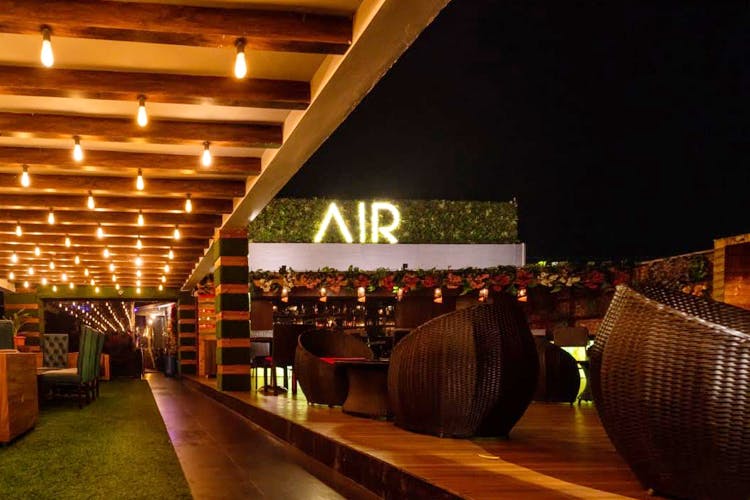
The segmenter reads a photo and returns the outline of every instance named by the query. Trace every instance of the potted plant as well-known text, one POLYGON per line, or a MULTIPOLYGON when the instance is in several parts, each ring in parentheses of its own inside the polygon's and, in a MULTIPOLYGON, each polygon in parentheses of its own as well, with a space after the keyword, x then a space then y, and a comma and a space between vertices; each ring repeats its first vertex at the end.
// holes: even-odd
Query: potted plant
POLYGON ((18 334, 23 326, 31 316, 31 315, 22 309, 15 312, 8 317, 7 315, 3 318, 11 321, 13 330, 14 343, 17 348, 25 345, 25 337, 18 334))

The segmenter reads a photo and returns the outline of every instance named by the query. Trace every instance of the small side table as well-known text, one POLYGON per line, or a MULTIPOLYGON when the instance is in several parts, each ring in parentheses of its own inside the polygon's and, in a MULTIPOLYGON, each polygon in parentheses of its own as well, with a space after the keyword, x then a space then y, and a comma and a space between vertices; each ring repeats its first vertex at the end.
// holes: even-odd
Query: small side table
POLYGON ((350 360, 346 361, 338 361, 334 363, 346 369, 348 381, 348 394, 341 409, 348 414, 373 418, 387 418, 391 414, 388 403, 387 378, 389 362, 377 360, 350 360))

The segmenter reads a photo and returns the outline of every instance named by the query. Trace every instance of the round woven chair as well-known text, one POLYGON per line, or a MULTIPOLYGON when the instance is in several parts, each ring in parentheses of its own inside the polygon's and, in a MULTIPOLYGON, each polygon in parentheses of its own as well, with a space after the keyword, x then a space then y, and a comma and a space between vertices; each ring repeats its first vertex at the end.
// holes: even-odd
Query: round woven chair
POLYGON ((750 499, 750 311, 714 301, 657 288, 642 288, 637 291, 620 285, 590 351, 593 396, 603 425, 615 447, 645 486, 659 493, 682 498, 750 499))
POLYGON ((312 404, 326 404, 330 406, 342 405, 348 394, 348 382, 345 370, 335 364, 335 358, 352 358, 373 359, 374 355, 371 349, 363 342, 357 338, 335 330, 311 330, 299 335, 295 353, 294 370, 299 384, 308 402, 312 404))
POLYGON ((565 402, 572 403, 576 401, 580 387, 580 375, 578 366, 573 356, 559 346, 551 343, 544 338, 535 338, 537 353, 539 361, 539 376, 536 391, 533 397, 534 401, 551 402, 565 402))
POLYGON ((469 437, 475 435, 506 436, 528 407, 536 386, 538 363, 535 345, 524 315, 512 298, 500 297, 494 304, 476 306, 442 315, 419 326, 396 345, 391 354, 388 381, 389 401, 396 425, 412 431, 447 437, 469 437))

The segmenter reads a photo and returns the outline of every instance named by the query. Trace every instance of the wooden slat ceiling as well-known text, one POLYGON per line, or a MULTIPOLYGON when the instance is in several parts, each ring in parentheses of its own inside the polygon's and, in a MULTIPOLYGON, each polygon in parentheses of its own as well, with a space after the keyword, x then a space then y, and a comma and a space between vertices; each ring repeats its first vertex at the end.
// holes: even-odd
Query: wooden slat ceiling
POLYGON ((111 286, 113 274, 119 285, 181 287, 209 245, 214 233, 261 170, 262 158, 284 145, 284 123, 292 112, 305 112, 311 101, 311 80, 329 55, 345 54, 352 42, 353 18, 361 0, 282 0, 266 2, 224 1, 219 8, 213 2, 183 1, 142 2, 87 0, 0 0, 0 279, 10 277, 20 292, 24 281, 62 285, 69 283, 111 286), (233 74, 237 39, 245 41, 249 76, 239 81, 233 74), (42 27, 49 27, 55 60, 51 69, 41 66, 42 27), (150 123, 141 129, 135 121, 140 96, 144 95, 150 123), (85 157, 78 163, 72 156, 74 137, 79 139, 85 157), (210 166, 202 166, 200 159, 207 141, 214 160, 210 166), (31 185, 21 185, 22 166, 27 165, 31 185), (144 190, 136 188, 136 175, 142 171, 144 190), (184 210, 188 194, 193 208, 190 214, 184 210), (94 197, 94 209, 87 207, 88 197, 94 197), (54 212, 55 224, 47 222, 50 211, 54 212))

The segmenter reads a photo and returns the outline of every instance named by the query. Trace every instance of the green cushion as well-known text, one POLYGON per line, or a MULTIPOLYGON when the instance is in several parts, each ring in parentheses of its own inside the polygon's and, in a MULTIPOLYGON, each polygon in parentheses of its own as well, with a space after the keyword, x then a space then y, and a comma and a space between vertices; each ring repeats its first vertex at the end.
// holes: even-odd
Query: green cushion
POLYGON ((61 384, 66 383, 73 384, 77 384, 81 382, 81 378, 77 372, 77 368, 67 368, 63 369, 46 371, 41 375, 43 382, 51 384, 61 384))

